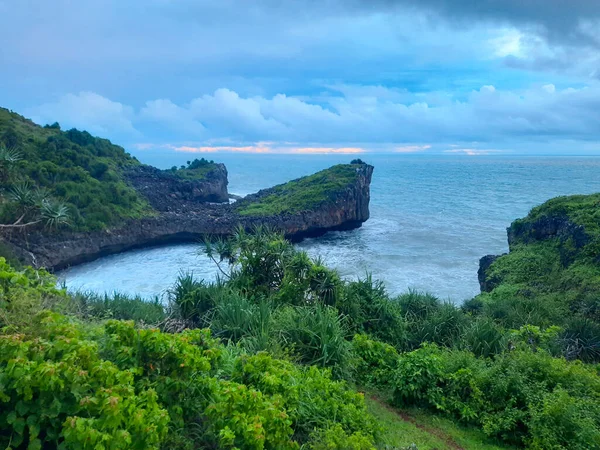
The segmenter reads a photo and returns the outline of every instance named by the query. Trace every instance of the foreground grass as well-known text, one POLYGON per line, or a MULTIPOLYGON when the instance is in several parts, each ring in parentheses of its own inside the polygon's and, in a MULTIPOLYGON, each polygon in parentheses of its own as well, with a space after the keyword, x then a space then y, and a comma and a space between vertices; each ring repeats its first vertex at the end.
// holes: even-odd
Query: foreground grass
POLYGON ((365 397, 369 412, 375 417, 377 422, 383 429, 381 440, 383 446, 406 448, 414 444, 420 450, 503 450, 512 449, 513 447, 503 446, 490 441, 483 433, 478 430, 470 428, 464 428, 447 419, 429 414, 416 408, 402 411, 396 411, 376 398, 366 395, 365 397))

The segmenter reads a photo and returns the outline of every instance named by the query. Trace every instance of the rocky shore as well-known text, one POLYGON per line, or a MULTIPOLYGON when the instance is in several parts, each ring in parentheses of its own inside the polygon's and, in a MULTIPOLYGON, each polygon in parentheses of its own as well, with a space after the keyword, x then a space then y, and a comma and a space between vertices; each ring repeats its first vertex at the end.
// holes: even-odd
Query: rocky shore
POLYGON ((307 237, 318 236, 332 230, 347 230, 360 227, 369 217, 370 184, 374 167, 366 164, 352 164, 351 168, 354 175, 350 182, 328 193, 327 199, 301 211, 285 212, 264 216, 240 213, 242 209, 282 192, 282 186, 264 190, 241 199, 232 204, 228 203, 227 182, 227 172, 224 165, 218 165, 217 169, 203 180, 179 180, 159 170, 146 166, 138 167, 126 175, 129 184, 146 198, 155 211, 155 215, 126 222, 121 226, 92 232, 50 231, 42 229, 15 232, 4 236, 4 240, 14 254, 25 263, 56 270, 96 259, 100 257, 137 248, 168 243, 193 242, 207 235, 229 235, 239 226, 249 229, 257 225, 265 225, 283 232, 289 239, 297 241, 307 237))

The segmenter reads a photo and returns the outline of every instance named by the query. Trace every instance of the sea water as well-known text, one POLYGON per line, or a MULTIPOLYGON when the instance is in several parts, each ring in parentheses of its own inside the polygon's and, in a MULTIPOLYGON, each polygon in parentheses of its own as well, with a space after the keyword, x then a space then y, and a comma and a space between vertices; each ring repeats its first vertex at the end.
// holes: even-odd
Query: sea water
MULTIPOLYGON (((507 251, 506 228, 515 219, 526 215, 531 208, 554 196, 600 192, 600 158, 587 157, 441 156, 390 154, 358 155, 375 167, 371 188, 370 218, 360 229, 344 232, 332 232, 318 238, 305 240, 297 246, 313 256, 319 256, 345 278, 355 279, 369 273, 383 281, 393 295, 411 288, 427 291, 458 303, 479 293, 477 274, 479 258, 487 254, 499 254, 507 251)), ((150 297, 161 295, 169 289, 180 272, 192 271, 197 278, 214 279, 218 270, 203 254, 198 243, 135 250, 107 257, 63 271, 59 275, 69 288, 102 292, 116 291, 150 297)), ((244 195, 353 159, 353 155, 292 155, 218 154, 210 157, 226 164, 229 174, 229 193, 244 195)), ((181 164, 198 155, 138 153, 138 158, 143 162, 165 168, 181 164)))

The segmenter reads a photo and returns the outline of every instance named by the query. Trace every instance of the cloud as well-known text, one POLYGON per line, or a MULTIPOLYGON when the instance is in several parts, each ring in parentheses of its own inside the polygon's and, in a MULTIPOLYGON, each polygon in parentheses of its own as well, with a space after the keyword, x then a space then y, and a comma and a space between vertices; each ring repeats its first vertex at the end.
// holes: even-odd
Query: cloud
POLYGON ((204 126, 194 118, 194 116, 190 111, 178 106, 168 99, 159 99, 146 102, 139 113, 140 119, 167 126, 173 131, 182 132, 197 138, 203 137, 205 130, 204 126))
POLYGON ((413 8, 417 10, 423 10, 451 21, 456 21, 461 24, 470 23, 477 21, 498 22, 531 29, 553 41, 600 46, 600 34, 595 27, 600 19, 600 4, 595 0, 572 0, 568 1, 560 0, 462 0, 361 0, 354 3, 361 4, 364 9, 383 8, 413 8))
MULTIPOLYGON (((549 83, 518 90, 504 90, 488 84, 461 96, 443 95, 436 93, 399 93, 393 90, 386 94, 384 87, 345 88, 342 92, 334 91, 324 96, 298 98, 285 95, 243 97, 232 90, 223 88, 181 104, 166 99, 147 101, 136 113, 134 108, 89 92, 66 95, 54 103, 44 104, 32 110, 32 116, 40 123, 58 120, 67 126, 76 126, 104 136, 124 138, 124 143, 140 142, 140 138, 155 145, 164 145, 175 151, 200 152, 236 151, 245 152, 331 153, 354 153, 383 150, 410 153, 430 150, 434 146, 456 144, 453 153, 472 151, 470 142, 478 142, 482 147, 548 144, 559 140, 577 142, 597 142, 599 137, 597 125, 600 121, 600 83, 579 87, 560 88, 549 83), (174 135, 180 143, 173 143, 174 135), (371 95, 375 89, 380 95, 371 95)), ((137 149, 143 149, 149 144, 138 144, 137 149)))
POLYGON ((167 147, 179 152, 194 153, 215 153, 219 152, 254 153, 273 153, 273 151, 270 147, 259 144, 255 145, 239 146, 197 146, 183 145, 179 146, 175 145, 168 145, 167 147))
POLYGON ((398 145, 401 151, 419 151, 425 138, 430 142, 475 141, 485 142, 509 139, 516 136, 520 139, 541 140, 561 137, 570 139, 591 140, 597 139, 597 124, 600 119, 600 85, 596 84, 581 88, 557 89, 554 85, 547 84, 517 91, 500 90, 489 84, 469 93, 465 98, 441 98, 437 95, 419 94, 405 95, 400 99, 394 91, 387 95, 371 96, 368 89, 346 90, 346 94, 319 98, 321 104, 280 94, 270 97, 243 97, 227 89, 219 89, 213 94, 192 100, 187 107, 179 107, 184 115, 193 117, 204 125, 208 136, 214 139, 230 139, 249 142, 264 141, 309 143, 314 142, 321 144, 385 143, 404 142, 403 146, 398 145))
POLYGON ((61 97, 56 102, 46 103, 25 111, 36 122, 43 124, 53 123, 57 121, 68 128, 75 127, 103 136, 109 135, 114 136, 120 136, 124 138, 139 136, 140 134, 134 127, 132 121, 134 117, 133 108, 111 100, 92 92, 81 92, 77 94, 68 94, 61 97))
POLYGON ((258 153, 263 154, 268 153, 291 154, 351 154, 366 153, 367 149, 354 147, 299 147, 289 143, 282 143, 282 145, 278 145, 274 143, 259 142, 253 145, 237 146, 211 146, 207 145, 203 146, 164 144, 137 143, 132 146, 139 150, 169 149, 179 152, 194 153, 216 153, 221 152, 244 153, 258 153))
POLYGON ((460 149, 454 149, 444 150, 444 153, 461 154, 471 156, 475 156, 490 155, 495 154, 510 153, 510 151, 504 150, 487 149, 465 148, 460 149))
POLYGON ((364 153, 367 151, 365 149, 356 147, 342 147, 338 148, 326 147, 300 147, 298 148, 293 148, 288 150, 287 153, 302 154, 355 154, 364 153))
POLYGON ((394 151, 398 153, 413 153, 422 152, 431 148, 431 145, 405 145, 403 146, 398 146, 394 148, 394 151))

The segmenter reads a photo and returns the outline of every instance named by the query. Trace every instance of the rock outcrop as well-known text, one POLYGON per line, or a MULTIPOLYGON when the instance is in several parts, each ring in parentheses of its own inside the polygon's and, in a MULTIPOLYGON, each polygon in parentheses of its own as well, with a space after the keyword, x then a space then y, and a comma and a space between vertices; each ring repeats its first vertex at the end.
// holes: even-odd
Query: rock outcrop
POLYGON ((509 248, 519 243, 532 243, 530 242, 545 240, 556 237, 562 241, 572 239, 573 245, 577 248, 581 248, 589 242, 589 236, 587 235, 583 226, 575 224, 567 215, 553 215, 551 216, 541 216, 532 221, 524 220, 518 220, 514 222, 507 229, 507 233, 509 248))
POLYGON ((55 270, 93 260, 100 257, 136 248, 168 243, 193 242, 206 235, 229 235, 239 226, 249 229, 257 225, 265 225, 284 232, 288 238, 296 241, 311 236, 317 236, 333 230, 346 230, 359 227, 369 218, 370 184, 374 167, 364 164, 350 166, 354 175, 349 183, 330 193, 327 200, 305 210, 262 216, 239 213, 246 206, 260 202, 268 195, 277 195, 278 188, 264 190, 231 204, 227 203, 215 204, 212 200, 221 199, 220 194, 226 193, 226 171, 223 165, 209 189, 183 181, 176 181, 153 168, 136 168, 136 172, 128 175, 131 185, 146 196, 156 211, 155 215, 127 222, 121 226, 94 232, 48 232, 42 229, 17 232, 5 236, 5 241, 17 256, 26 263, 55 270))
MULTIPOLYGON (((546 241, 554 241, 561 266, 565 268, 571 265, 578 257, 594 241, 590 231, 597 227, 593 222, 598 220, 595 212, 600 204, 595 204, 593 199, 598 195, 584 196, 561 197, 553 199, 535 208, 524 218, 516 220, 507 228, 507 237, 510 252, 517 251, 522 247, 546 241), (588 217, 590 221, 590 230, 569 215, 569 211, 579 211, 580 221, 584 217, 588 217)), ((505 255, 487 255, 480 259, 479 265, 478 276, 481 292, 490 292, 503 281, 501 280, 493 279, 487 271, 496 260, 505 255)), ((588 249, 587 254, 593 255, 594 249, 588 249)), ((596 260, 600 265, 600 255, 596 255, 596 260)))
POLYGON ((140 165, 128 170, 125 174, 126 181, 146 198, 154 209, 161 212, 180 209, 182 204, 189 202, 229 202, 227 171, 224 164, 211 164, 211 169, 205 173, 201 179, 185 179, 178 176, 174 172, 162 170, 146 165, 140 165))
POLYGON ((480 287, 481 292, 490 292, 496 287, 497 281, 488 276, 487 271, 489 268, 501 255, 486 255, 479 260, 478 279, 480 287))

